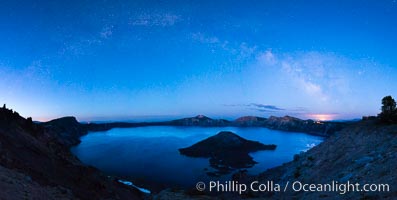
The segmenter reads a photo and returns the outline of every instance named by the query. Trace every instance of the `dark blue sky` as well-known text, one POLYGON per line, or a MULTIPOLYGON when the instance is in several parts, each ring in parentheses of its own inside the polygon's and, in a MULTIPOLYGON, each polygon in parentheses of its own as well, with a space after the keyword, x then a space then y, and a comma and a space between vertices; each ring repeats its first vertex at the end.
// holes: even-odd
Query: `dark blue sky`
POLYGON ((0 101, 17 110, 23 115, 42 120, 68 115, 75 115, 81 120, 105 120, 170 118, 203 114, 213 117, 224 117, 231 118, 242 115, 279 116, 287 114, 303 118, 342 119, 373 115, 379 112, 381 98, 386 95, 397 96, 397 1, 392 1, 182 1, 0 1, 0 101))

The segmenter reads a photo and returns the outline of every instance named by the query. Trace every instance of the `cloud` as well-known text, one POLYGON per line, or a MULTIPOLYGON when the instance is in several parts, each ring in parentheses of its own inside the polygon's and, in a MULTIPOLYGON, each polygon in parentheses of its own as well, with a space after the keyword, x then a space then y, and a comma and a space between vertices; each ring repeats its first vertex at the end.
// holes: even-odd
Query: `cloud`
POLYGON ((143 14, 136 16, 138 17, 133 18, 130 20, 130 24, 134 26, 150 26, 148 27, 155 26, 166 27, 175 25, 178 22, 182 20, 180 16, 178 15, 173 14, 169 13, 165 13, 163 14, 143 14))
POLYGON ((277 107, 278 106, 272 105, 268 105, 253 103, 246 105, 252 107, 256 107, 256 109, 260 108, 260 109, 264 110, 263 109, 276 111, 280 111, 285 110, 285 109, 277 107))
POLYGON ((307 117, 308 114, 311 113, 307 108, 302 107, 286 108, 282 108, 278 106, 274 105, 263 104, 255 103, 250 103, 248 104, 223 104, 223 106, 234 107, 239 107, 259 112, 266 113, 271 113, 278 116, 289 115, 307 117))
POLYGON ((237 107, 246 107, 247 109, 254 110, 262 112, 272 112, 285 111, 286 109, 278 107, 279 106, 272 105, 268 105, 255 103, 252 103, 248 104, 223 104, 224 106, 237 107))
POLYGON ((262 109, 254 108, 250 108, 250 110, 254 110, 259 112, 272 113, 277 112, 274 110, 262 109))

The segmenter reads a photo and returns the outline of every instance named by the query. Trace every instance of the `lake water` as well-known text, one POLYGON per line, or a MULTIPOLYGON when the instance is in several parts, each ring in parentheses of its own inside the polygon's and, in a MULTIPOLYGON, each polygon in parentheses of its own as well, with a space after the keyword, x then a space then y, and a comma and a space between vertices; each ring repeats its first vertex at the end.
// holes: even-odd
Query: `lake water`
POLYGON ((269 168, 277 166, 292 160, 294 155, 307 150, 323 141, 322 137, 315 136, 302 133, 286 132, 261 128, 215 127, 208 128, 200 127, 148 126, 150 127, 124 128, 116 128, 108 131, 91 133, 81 138, 81 143, 77 146, 72 148, 72 152, 84 163, 95 167, 109 174, 124 177, 141 184, 147 187, 151 187, 149 183, 156 183, 158 187, 180 187, 185 188, 194 186, 199 181, 228 179, 230 175, 218 178, 207 176, 207 172, 216 171, 209 166, 209 160, 205 158, 192 158, 180 155, 178 149, 189 146, 208 137, 212 136, 221 131, 231 131, 246 139, 259 141, 265 144, 277 144, 276 151, 261 151, 249 154, 259 163, 248 169, 248 174, 257 174, 269 168))

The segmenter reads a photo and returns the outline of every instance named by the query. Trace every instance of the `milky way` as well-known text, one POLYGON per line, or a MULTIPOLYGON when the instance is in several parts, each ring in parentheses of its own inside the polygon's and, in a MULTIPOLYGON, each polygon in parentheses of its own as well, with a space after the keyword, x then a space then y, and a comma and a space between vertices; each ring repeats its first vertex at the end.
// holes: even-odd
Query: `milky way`
POLYGON ((50 1, 0 1, 0 100, 26 117, 31 116, 38 121, 72 114, 82 120, 109 120, 171 118, 203 114, 213 117, 233 118, 242 115, 275 116, 290 115, 304 118, 343 119, 359 118, 364 115, 376 115, 379 111, 381 97, 388 95, 397 96, 397 48, 397 7, 394 1, 368 2, 345 1, 341 2, 251 1, 247 2, 213 1, 50 1), (263 109, 254 105, 267 105, 263 109))

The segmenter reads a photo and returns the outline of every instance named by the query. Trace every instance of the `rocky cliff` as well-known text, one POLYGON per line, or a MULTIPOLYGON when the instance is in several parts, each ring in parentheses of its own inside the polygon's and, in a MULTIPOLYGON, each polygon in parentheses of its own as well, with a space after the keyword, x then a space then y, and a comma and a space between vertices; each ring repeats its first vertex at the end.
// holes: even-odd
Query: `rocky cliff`
POLYGON ((31 118, 25 119, 15 112, 6 108, 0 108, 0 198, 3 199, 138 199, 141 193, 130 187, 124 185, 104 175, 95 168, 85 166, 74 156, 69 151, 69 145, 76 143, 75 137, 85 132, 79 127, 74 118, 66 118, 42 124, 37 124, 32 122, 31 118), (77 134, 69 136, 70 133, 77 134))
POLYGON ((76 145, 81 142, 80 141, 80 137, 88 133, 87 129, 78 122, 75 117, 65 117, 57 119, 56 119, 40 124, 43 126, 48 130, 52 132, 57 140, 62 144, 66 146, 71 146, 76 145))
MULTIPOLYGON (((392 200, 397 198, 397 174, 394 167, 397 166, 397 125, 390 125, 380 124, 375 120, 367 120, 352 124, 344 129, 334 134, 328 138, 322 143, 306 152, 295 155, 293 161, 284 164, 275 168, 269 169, 258 175, 253 176, 249 175, 244 172, 240 172, 233 175, 233 180, 241 184, 245 184, 249 186, 254 180, 267 186, 279 184, 281 187, 281 191, 273 191, 254 192, 249 190, 240 195, 235 192, 222 192, 215 195, 206 195, 202 193, 196 194, 192 192, 165 190, 154 196, 154 199, 171 199, 175 200, 190 199, 292 199, 301 199, 310 200, 314 199, 335 200, 341 199, 368 200, 376 200, 381 199, 392 200), (313 192, 307 191, 293 192, 292 185, 297 181, 303 184, 331 184, 334 182, 334 192, 317 191, 313 192), (360 184, 359 190, 352 191, 353 186, 349 186, 351 191, 346 191, 345 186, 339 186, 346 183, 355 184, 360 184), (372 187, 383 191, 363 191, 364 184, 373 184, 377 185, 372 187), (284 193, 284 186, 289 185, 284 193), (267 183, 272 180, 272 184, 267 183)), ((299 185, 294 187, 299 188, 299 185)))
POLYGON ((272 180, 276 183, 283 185, 297 181, 316 184, 323 183, 331 183, 336 180, 339 183, 347 183, 345 182, 364 184, 387 184, 391 187, 389 192, 347 192, 345 195, 338 192, 293 192, 291 188, 287 192, 263 193, 251 193, 249 196, 273 199, 394 199, 397 195, 397 174, 394 167, 397 166, 397 125, 382 125, 377 123, 376 120, 369 120, 354 124, 333 135, 322 143, 308 151, 295 156, 293 161, 286 163, 281 166, 268 170, 257 176, 239 180, 248 182, 255 180, 263 181, 272 180))

